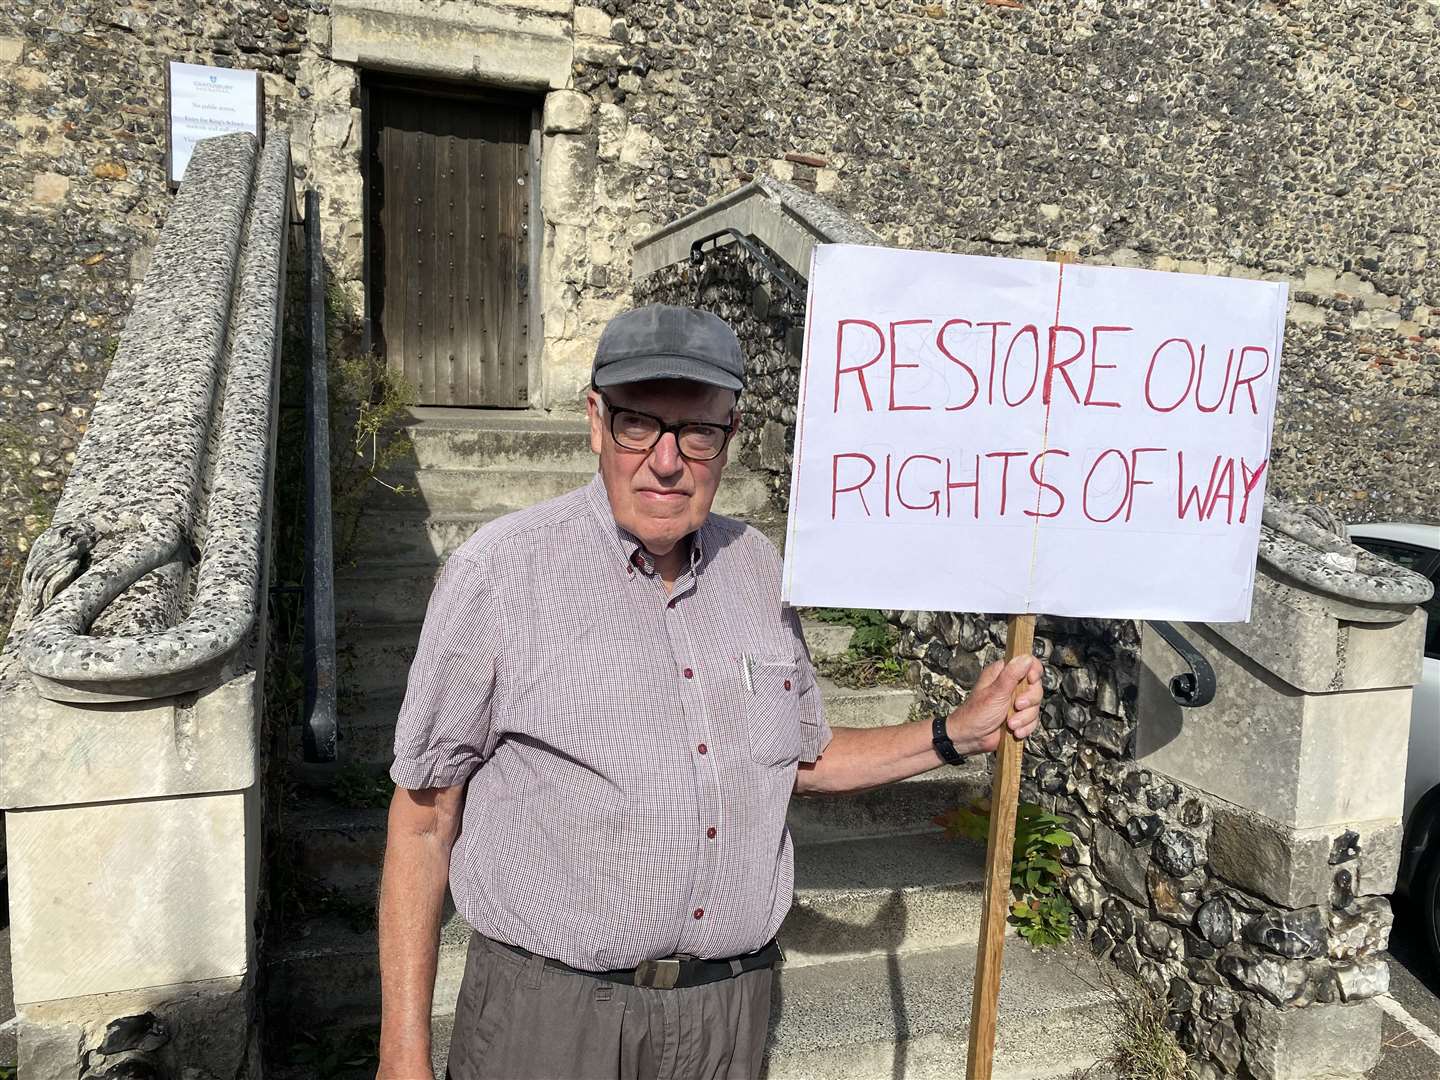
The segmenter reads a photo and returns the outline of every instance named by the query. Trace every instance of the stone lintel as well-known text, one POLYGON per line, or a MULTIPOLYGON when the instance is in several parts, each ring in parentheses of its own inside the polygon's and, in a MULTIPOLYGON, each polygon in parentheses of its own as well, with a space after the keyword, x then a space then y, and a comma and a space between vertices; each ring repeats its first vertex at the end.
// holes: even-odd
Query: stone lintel
POLYGON ((258 1027, 252 1014, 253 977, 233 976, 226 978, 67 998, 19 1006, 19 1068, 27 1080, 56 1080, 78 1076, 86 1066, 103 1072, 137 1050, 164 1076, 245 1077, 255 1075, 259 1058, 258 1027), (126 1025, 137 1032, 131 1052, 106 1055, 99 1052, 112 1021, 148 1016, 154 1020, 126 1025))
POLYGON ((1399 817, 1316 829, 1297 830, 1219 800, 1212 801, 1214 823, 1209 845, 1210 864, 1216 874, 1245 891, 1290 909, 1316 905, 1329 906, 1337 887, 1336 876, 1344 874, 1350 891, 1357 895, 1385 895, 1394 889, 1400 852, 1401 832, 1399 817), (1353 834, 1359 857, 1345 856, 1347 834, 1353 834))
POLYGON ((573 51, 568 5, 542 4, 423 3, 417 0, 381 3, 376 0, 339 0, 331 5, 331 48, 333 60, 374 68, 537 90, 564 88, 569 82, 573 51))
POLYGON ((1382 1012, 1371 1000, 1349 1005, 1315 1004, 1303 1008, 1280 1010, 1256 1001, 1247 1001, 1243 1007, 1240 1026, 1245 1062, 1257 1080, 1314 1080, 1321 1077, 1339 1080, 1364 1077, 1377 1063, 1381 1048, 1382 1012))
POLYGON ((0 804, 11 810, 230 791, 251 787, 256 781, 256 742, 261 704, 261 680, 252 670, 197 695, 138 702, 88 705, 71 704, 42 698, 25 678, 3 697, 5 708, 0 711, 0 804))
MULTIPOLYGON (((1215 669, 1217 691, 1210 705, 1183 709, 1169 696, 1168 681, 1184 668, 1179 656, 1150 628, 1143 630, 1136 756, 1140 763, 1217 797, 1297 830, 1400 817, 1404 791, 1393 780, 1404 773, 1412 694, 1408 685, 1346 692, 1305 693, 1290 685, 1206 624, 1179 624, 1178 628, 1215 669)), ((1359 642, 1377 629, 1352 627, 1350 641, 1359 642)))
POLYGON ((244 975, 249 967, 259 863, 259 802, 255 787, 243 792, 7 812, 14 997, 18 1005, 244 975))
POLYGON ((1416 607, 1408 618, 1388 623, 1354 623, 1337 618, 1324 599, 1283 582, 1261 562, 1257 570, 1250 622, 1209 624, 1215 633, 1290 686, 1312 693, 1414 686, 1420 681, 1425 612, 1416 607))

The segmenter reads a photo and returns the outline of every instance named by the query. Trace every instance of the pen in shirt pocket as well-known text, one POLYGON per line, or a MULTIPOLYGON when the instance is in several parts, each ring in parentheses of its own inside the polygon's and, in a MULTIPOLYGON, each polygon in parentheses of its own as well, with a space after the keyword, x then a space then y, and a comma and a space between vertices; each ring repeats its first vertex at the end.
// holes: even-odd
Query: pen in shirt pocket
POLYGON ((753 695, 755 691, 753 675, 754 660, 749 654, 743 654, 741 660, 742 674, 746 690, 753 695))

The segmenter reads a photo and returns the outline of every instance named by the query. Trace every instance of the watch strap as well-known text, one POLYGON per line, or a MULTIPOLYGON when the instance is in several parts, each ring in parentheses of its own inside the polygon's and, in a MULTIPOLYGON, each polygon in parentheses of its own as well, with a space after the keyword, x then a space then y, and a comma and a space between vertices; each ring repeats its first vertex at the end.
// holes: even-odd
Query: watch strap
POLYGON ((947 715, 936 715, 932 723, 932 744, 942 760, 951 765, 961 765, 965 760, 964 756, 959 753, 948 734, 946 726, 947 715))

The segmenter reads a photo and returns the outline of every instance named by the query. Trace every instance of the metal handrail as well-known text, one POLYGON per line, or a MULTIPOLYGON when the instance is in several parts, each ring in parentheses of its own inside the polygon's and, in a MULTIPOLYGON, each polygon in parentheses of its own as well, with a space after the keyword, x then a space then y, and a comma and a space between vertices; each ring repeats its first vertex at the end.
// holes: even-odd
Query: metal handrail
POLYGON ((1217 686, 1217 679, 1213 668, 1205 657, 1169 622, 1150 620, 1150 625, 1160 636, 1177 653, 1190 669, 1171 678, 1168 688, 1172 698, 1178 705, 1188 708, 1204 707, 1213 700, 1217 686))
POLYGON ((690 263, 698 268, 703 266, 706 252, 704 246, 710 243, 712 251, 719 240, 728 239, 739 245, 752 259, 796 301, 806 301, 806 288, 797 278, 781 266, 778 260, 770 255, 764 245, 754 237, 743 234, 735 228, 725 228, 700 238, 693 242, 690 249, 690 263))
POLYGON ((309 367, 305 384, 306 453, 304 459, 306 502, 305 552, 308 586, 305 591, 305 722, 303 732, 303 755, 306 762, 332 762, 337 759, 339 737, 336 695, 336 644, 334 610, 334 590, 324 272, 319 220, 319 195, 313 188, 305 193, 306 286, 306 332, 309 367))

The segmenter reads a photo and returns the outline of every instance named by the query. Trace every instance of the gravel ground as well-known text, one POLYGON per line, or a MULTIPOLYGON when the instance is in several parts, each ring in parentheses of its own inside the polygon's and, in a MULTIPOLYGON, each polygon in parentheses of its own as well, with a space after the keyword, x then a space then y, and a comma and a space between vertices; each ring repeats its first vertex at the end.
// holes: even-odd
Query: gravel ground
POLYGON ((1368 1075, 1368 1080, 1431 1080, 1440 1075, 1440 1054, 1434 1047, 1440 1044, 1440 972, 1423 951, 1413 917, 1403 904, 1397 902, 1395 925, 1390 942, 1391 986, 1389 995, 1411 1018, 1409 1025, 1388 1014, 1384 1020, 1384 1046, 1380 1062, 1368 1075))

